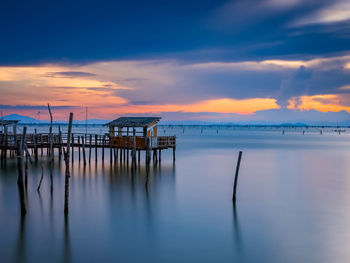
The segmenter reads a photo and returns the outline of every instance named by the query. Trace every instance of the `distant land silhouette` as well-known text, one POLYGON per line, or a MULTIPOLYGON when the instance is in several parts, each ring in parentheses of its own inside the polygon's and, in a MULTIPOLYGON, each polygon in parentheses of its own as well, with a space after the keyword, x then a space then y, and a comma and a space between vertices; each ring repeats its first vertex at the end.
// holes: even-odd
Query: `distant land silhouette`
MULTIPOLYGON (((174 119, 174 114, 181 117, 181 112, 166 112, 154 114, 125 114, 125 116, 150 116, 155 115, 160 116, 164 119, 159 123, 165 125, 171 124, 176 125, 201 125, 220 124, 225 125, 229 124, 248 125, 293 125, 302 126, 311 125, 350 126, 350 115, 347 111, 331 112, 322 112, 315 110, 303 110, 305 111, 289 109, 274 109, 270 110, 266 110, 258 111, 254 114, 245 115, 239 114, 234 114, 200 113, 193 113, 190 119, 178 120, 174 119)), ((38 120, 31 117, 15 114, 2 116, 4 120, 20 120, 20 124, 45 124, 49 123, 49 120, 38 120)), ((87 124, 91 125, 103 125, 111 120, 97 119, 88 119, 87 124)), ((78 125, 82 125, 87 123, 86 120, 74 120, 74 124, 78 125)), ((66 120, 54 120, 54 124, 63 124, 67 122, 66 120)), ((189 113, 184 113, 187 118, 189 113)), ((117 114, 115 118, 121 117, 117 114)))

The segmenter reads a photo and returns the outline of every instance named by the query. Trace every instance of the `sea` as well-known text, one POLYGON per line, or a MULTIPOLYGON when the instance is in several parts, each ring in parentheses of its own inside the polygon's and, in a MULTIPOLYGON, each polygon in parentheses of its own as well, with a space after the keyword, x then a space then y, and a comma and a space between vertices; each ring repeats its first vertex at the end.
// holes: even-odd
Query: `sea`
MULTIPOLYGON (((38 163, 28 164, 28 186, 26 191, 27 213, 25 217, 21 217, 17 178, 17 158, 8 158, 6 166, 0 166, 0 262, 110 262, 269 262, 349 262, 350 254, 350 177, 350 129, 303 127, 248 127, 218 126, 179 126, 165 125, 158 128, 158 136, 176 135, 176 158, 174 162, 171 149, 163 151, 161 162, 146 165, 144 152, 136 169, 131 169, 131 163, 109 162, 109 150, 105 150, 105 159, 103 163, 99 149, 97 163, 93 150, 91 163, 84 164, 79 160, 77 147, 71 169, 68 217, 64 215, 64 191, 65 163, 56 156, 52 169, 53 189, 51 193, 49 161, 46 155, 40 157, 38 163), (232 200, 233 186, 239 150, 243 152, 237 182, 237 200, 235 205, 232 200), (36 191, 43 171, 44 175, 40 191, 36 191)), ((105 126, 73 126, 73 133, 85 133, 104 134, 108 132, 105 126)), ((48 126, 28 126, 28 132, 48 132, 48 126)), ((54 132, 58 132, 58 127, 54 125, 54 132)), ((62 130, 66 132, 67 127, 63 125, 62 130)), ((18 133, 24 127, 19 126, 18 133)))

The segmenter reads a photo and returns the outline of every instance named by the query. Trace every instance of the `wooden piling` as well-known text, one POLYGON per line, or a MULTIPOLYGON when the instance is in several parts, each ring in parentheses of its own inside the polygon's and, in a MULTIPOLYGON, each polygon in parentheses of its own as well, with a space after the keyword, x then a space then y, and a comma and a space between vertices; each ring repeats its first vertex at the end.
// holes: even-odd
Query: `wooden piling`
MULTIPOLYGON (((64 208, 64 212, 67 216, 69 209, 69 201, 68 203, 69 195, 69 182, 70 172, 69 168, 70 152, 70 140, 68 139, 67 142, 67 148, 65 152, 65 162, 66 166, 65 177, 65 195, 64 208)), ((71 136, 72 125, 73 117, 73 113, 70 113, 68 131, 68 137, 69 139, 71 136)))
POLYGON ((26 207, 24 191, 23 176, 23 161, 24 153, 23 148, 24 150, 26 131, 27 127, 24 127, 23 130, 22 140, 17 142, 17 150, 18 170, 18 178, 17 183, 19 191, 20 198, 21 214, 24 215, 26 214, 26 207))
POLYGON ((236 194, 238 178, 239 171, 242 154, 242 151, 239 151, 239 154, 237 162, 235 176, 233 190, 233 196, 232 198, 233 202, 236 202, 236 194))
POLYGON ((59 128, 59 144, 60 142, 59 151, 59 160, 61 160, 62 150, 62 133, 60 125, 59 128))
POLYGON ((80 149, 81 151, 80 142, 80 137, 82 136, 78 136, 78 159, 80 163, 81 158, 81 154, 80 149))
MULTIPOLYGON (((72 150, 71 148, 72 154, 72 162, 74 162, 74 135, 72 132, 71 137, 71 141, 72 139, 71 146, 72 150)), ((68 144, 68 139, 67 141, 67 146, 68 144)), ((66 137, 69 138, 70 138, 70 136, 66 137)))
POLYGON ((136 164, 136 130, 137 129, 133 128, 133 144, 132 157, 132 161, 135 166, 136 164))
POLYGON ((92 136, 90 133, 89 142, 89 163, 91 163, 91 155, 92 141, 92 136))
POLYGON ((104 156, 105 148, 104 150, 105 140, 105 135, 103 135, 102 140, 102 162, 104 162, 104 156))
MULTIPOLYGON (((7 156, 8 140, 8 128, 5 124, 4 129, 4 136, 5 142, 4 157, 4 163, 6 166, 7 160, 7 156)), ((23 138, 22 139, 23 141, 23 138)), ((22 149, 23 151, 23 148, 22 149)))
POLYGON ((98 147, 97 149, 98 143, 98 135, 95 135, 95 161, 97 164, 98 156, 98 150, 97 152, 98 147))
POLYGON ((43 155, 43 143, 42 134, 40 134, 40 138, 41 152, 41 158, 43 155))
POLYGON ((37 129, 35 129, 34 132, 33 141, 34 145, 34 149, 35 161, 37 164, 38 160, 38 154, 37 139, 37 129))
POLYGON ((83 158, 84 166, 86 166, 86 161, 85 146, 85 139, 83 135, 82 138, 82 148, 83 158))

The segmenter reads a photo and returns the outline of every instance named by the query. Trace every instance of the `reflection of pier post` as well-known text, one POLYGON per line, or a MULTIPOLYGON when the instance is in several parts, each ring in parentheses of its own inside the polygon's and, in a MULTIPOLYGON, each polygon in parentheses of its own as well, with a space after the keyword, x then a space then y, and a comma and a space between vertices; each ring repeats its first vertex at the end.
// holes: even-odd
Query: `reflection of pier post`
POLYGON ((236 208, 236 204, 234 202, 233 204, 233 226, 234 234, 233 232, 234 237, 234 241, 237 249, 239 252, 242 250, 242 241, 240 228, 239 223, 238 216, 236 208))
POLYGON ((18 263, 25 262, 26 262, 25 253, 25 243, 26 225, 26 221, 25 223, 26 218, 25 216, 21 216, 20 221, 17 244, 16 248, 14 252, 15 256, 15 258, 14 262, 20 262, 18 263))
POLYGON ((63 262, 67 263, 71 262, 71 258, 70 243, 69 225, 69 220, 68 215, 65 215, 64 218, 64 243, 63 247, 64 249, 63 253, 64 257, 63 262))

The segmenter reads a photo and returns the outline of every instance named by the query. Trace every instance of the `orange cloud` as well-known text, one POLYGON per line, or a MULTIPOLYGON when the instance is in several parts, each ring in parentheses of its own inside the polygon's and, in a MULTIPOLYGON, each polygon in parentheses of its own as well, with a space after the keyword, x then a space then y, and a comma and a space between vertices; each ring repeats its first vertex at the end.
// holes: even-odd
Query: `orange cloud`
POLYGON ((114 94, 116 90, 129 89, 128 87, 122 86, 110 81, 100 79, 93 74, 84 76, 84 74, 73 75, 69 76, 54 77, 52 73, 59 72, 74 72, 75 67, 67 67, 51 65, 46 65, 35 67, 0 67, 0 86, 2 95, 0 103, 10 105, 45 105, 48 101, 57 106, 62 106, 66 105, 73 106, 79 106, 86 105, 97 106, 105 104, 122 104, 128 101, 114 94))
POLYGON ((339 94, 325 94, 323 95, 305 96, 295 97, 290 100, 289 99, 289 104, 288 108, 291 109, 307 110, 314 109, 323 112, 330 112, 328 111, 337 112, 343 110, 344 110, 350 113, 350 107, 342 105, 342 96, 339 94))
POLYGON ((113 118, 113 116, 123 114, 127 114, 150 113, 155 114, 163 112, 192 112, 197 113, 201 112, 222 113, 252 114, 257 111, 261 110, 272 109, 276 109, 280 108, 277 104, 275 99, 265 98, 256 98, 239 100, 226 98, 220 98, 222 99, 217 99, 201 101, 193 104, 177 105, 178 104, 158 105, 122 105, 115 107, 102 107, 93 109, 95 113, 99 115, 110 116, 109 118, 113 118))

